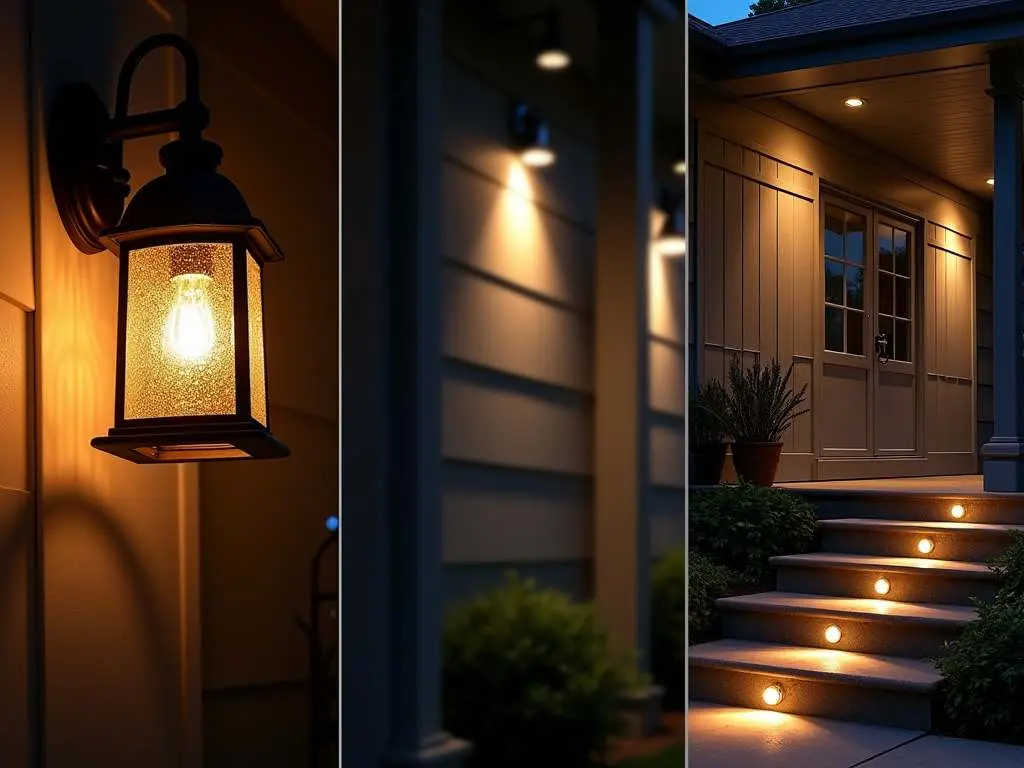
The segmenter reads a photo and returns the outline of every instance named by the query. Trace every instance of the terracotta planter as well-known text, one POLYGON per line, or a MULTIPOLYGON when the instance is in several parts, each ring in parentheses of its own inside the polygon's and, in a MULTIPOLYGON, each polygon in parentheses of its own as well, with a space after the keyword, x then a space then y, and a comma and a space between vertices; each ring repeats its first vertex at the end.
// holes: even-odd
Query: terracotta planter
POLYGON ((732 447, 733 461, 738 476, 755 485, 770 487, 774 481, 783 446, 781 442, 775 443, 734 443, 732 447))
POLYGON ((689 449, 690 453, 690 468, 689 485, 694 486, 708 486, 720 484, 726 457, 728 444, 724 443, 718 444, 691 445, 689 449))

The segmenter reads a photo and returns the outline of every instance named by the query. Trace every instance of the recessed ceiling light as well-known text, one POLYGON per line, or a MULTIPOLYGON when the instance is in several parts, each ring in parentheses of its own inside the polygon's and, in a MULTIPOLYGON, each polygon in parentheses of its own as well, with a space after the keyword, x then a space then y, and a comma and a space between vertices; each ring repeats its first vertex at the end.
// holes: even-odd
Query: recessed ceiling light
POLYGON ((854 108, 860 108, 867 104, 865 100, 859 97, 851 97, 846 99, 844 103, 847 107, 854 108))
POLYGON ((994 178, 988 178, 985 183, 989 185, 990 186, 994 186, 995 181, 994 178))

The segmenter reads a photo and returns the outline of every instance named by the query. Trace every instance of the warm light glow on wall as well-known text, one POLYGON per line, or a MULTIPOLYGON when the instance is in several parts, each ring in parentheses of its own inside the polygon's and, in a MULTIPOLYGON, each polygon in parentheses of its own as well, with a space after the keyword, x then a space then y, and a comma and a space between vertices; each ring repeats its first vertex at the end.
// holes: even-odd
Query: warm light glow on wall
POLYGON ((934 549, 934 543, 931 539, 927 538, 923 538, 918 541, 917 547, 918 551, 922 554, 930 554, 934 549))
POLYGON ((883 577, 876 580, 874 584, 874 590, 877 595, 885 595, 889 593, 891 585, 888 579, 883 577))
POLYGON ((965 516, 966 512, 964 506, 960 504, 955 504, 951 506, 950 511, 951 516, 956 519, 961 519, 965 516))
POLYGON ((772 684, 764 689, 762 693, 762 701, 769 706, 776 706, 783 700, 783 691, 781 686, 777 684, 772 684))
POLYGON ((834 624, 830 624, 825 628, 824 635, 827 642, 831 644, 835 644, 839 642, 842 636, 842 632, 838 626, 834 624))

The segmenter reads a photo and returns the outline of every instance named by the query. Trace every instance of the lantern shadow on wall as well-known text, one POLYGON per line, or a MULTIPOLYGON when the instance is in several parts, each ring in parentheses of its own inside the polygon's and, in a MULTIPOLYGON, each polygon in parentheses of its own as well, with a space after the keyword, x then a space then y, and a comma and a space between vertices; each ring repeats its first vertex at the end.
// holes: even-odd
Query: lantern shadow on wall
POLYGON ((166 463, 286 457, 290 451, 270 433, 263 326, 263 266, 284 257, 261 221, 253 217, 237 186, 216 171, 223 155, 219 146, 201 137, 210 117, 199 96, 199 62, 193 47, 179 35, 163 34, 144 39, 129 55, 119 75, 113 118, 95 91, 85 83, 67 84, 57 93, 49 117, 47 144, 51 183, 57 208, 70 239, 85 254, 108 250, 119 257, 115 422, 107 436, 92 439, 93 447, 137 463, 166 463), (161 47, 175 48, 185 61, 185 100, 171 109, 129 116, 130 80, 144 56, 161 47), (161 148, 159 157, 165 173, 142 186, 128 205, 129 175, 123 166, 123 141, 177 131, 179 137, 161 148))

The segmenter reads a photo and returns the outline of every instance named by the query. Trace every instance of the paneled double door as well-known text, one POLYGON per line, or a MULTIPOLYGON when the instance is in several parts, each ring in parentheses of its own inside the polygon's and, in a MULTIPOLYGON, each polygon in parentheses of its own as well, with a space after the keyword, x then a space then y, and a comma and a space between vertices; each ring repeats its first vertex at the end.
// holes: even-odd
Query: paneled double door
POLYGON ((921 456, 920 291, 921 258, 917 223, 886 211, 827 195, 822 198, 820 304, 821 388, 816 415, 820 428, 819 454, 820 458, 877 459, 921 456))

